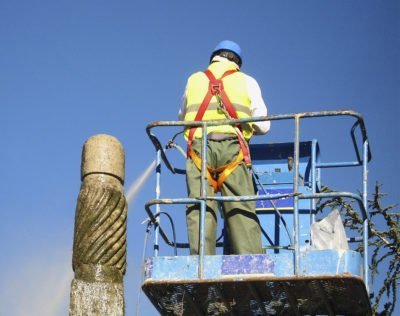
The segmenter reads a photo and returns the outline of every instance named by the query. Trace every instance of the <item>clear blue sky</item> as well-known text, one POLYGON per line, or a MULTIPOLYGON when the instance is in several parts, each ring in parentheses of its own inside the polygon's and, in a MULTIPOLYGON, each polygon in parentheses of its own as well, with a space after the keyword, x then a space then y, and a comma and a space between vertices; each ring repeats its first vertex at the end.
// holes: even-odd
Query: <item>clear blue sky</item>
MULTIPOLYGON (((69 300, 69 286, 72 276, 71 261, 75 207, 80 185, 80 162, 82 145, 87 138, 98 133, 113 134, 123 143, 126 153, 126 188, 144 171, 154 158, 154 150, 145 133, 145 127, 150 121, 176 119, 186 79, 192 72, 206 68, 211 51, 221 39, 233 39, 242 46, 244 57, 243 70, 258 79, 270 114, 326 110, 351 109, 364 115, 374 156, 370 168, 370 189, 376 180, 384 184, 382 190, 387 193, 386 204, 399 202, 398 180, 400 176, 397 164, 400 145, 398 128, 400 96, 400 3, 396 0, 304 1, 176 1, 35 1, 0 1, 0 162, 2 178, 0 185, 0 315, 67 315, 69 300)), ((154 197, 154 176, 140 190, 140 195, 130 206, 128 222, 128 267, 125 279, 127 316, 135 313, 144 230, 144 202, 154 197)), ((274 124, 267 140, 292 140, 292 130, 285 132, 274 124)), ((141 315, 156 315, 145 298, 141 296, 141 315)), ((326 124, 314 125, 314 131, 327 130, 326 124)), ((333 152, 321 152, 328 162, 333 152)), ((182 186, 182 177, 169 187, 182 186)), ((327 131, 342 131, 340 125, 327 131)), ((330 137, 335 142, 341 139, 330 137)))

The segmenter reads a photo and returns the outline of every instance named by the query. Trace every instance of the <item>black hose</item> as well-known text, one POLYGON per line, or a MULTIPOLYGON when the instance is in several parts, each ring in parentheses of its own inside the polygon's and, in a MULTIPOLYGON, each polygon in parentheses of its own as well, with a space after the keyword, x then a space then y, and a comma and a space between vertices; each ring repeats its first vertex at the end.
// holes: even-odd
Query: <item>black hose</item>
MULTIPOLYGON (((174 254, 176 257, 177 255, 177 250, 176 235, 175 226, 172 217, 166 212, 161 211, 153 215, 155 219, 161 215, 166 215, 170 222, 173 235, 174 254)), ((158 225, 156 222, 155 225, 158 225)))

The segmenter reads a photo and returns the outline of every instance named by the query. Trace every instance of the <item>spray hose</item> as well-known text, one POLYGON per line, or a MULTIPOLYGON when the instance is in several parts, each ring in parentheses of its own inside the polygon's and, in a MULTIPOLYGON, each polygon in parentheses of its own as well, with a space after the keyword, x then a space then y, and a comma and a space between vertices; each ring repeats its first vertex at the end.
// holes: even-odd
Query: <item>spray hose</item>
POLYGON ((169 140, 165 146, 166 151, 167 150, 171 148, 175 148, 176 149, 187 159, 187 156, 186 151, 183 150, 179 145, 175 143, 175 138, 179 135, 183 133, 185 131, 181 131, 177 133, 172 137, 173 138, 169 140))

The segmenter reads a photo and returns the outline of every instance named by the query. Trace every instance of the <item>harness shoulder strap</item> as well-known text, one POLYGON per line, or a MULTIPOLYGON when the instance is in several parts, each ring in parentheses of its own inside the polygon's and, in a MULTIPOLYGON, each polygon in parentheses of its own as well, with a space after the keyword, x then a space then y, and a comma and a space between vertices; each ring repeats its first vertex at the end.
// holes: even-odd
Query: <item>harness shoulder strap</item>
MULTIPOLYGON (((238 117, 236 112, 228 96, 225 92, 222 79, 238 71, 236 69, 228 70, 218 79, 216 79, 213 73, 208 69, 203 71, 209 80, 209 85, 206 96, 203 100, 195 117, 195 121, 201 121, 211 100, 214 95, 219 95, 223 105, 228 113, 230 119, 237 119, 238 117)), ((221 172, 217 181, 213 179, 209 169, 206 170, 208 180, 211 184, 216 192, 218 192, 224 181, 233 171, 243 159, 247 165, 251 165, 251 161, 248 147, 242 133, 240 125, 235 127, 239 143, 241 150, 235 161, 223 167, 222 170, 213 170, 221 172)), ((200 158, 196 155, 192 149, 193 138, 197 127, 192 127, 189 132, 187 152, 187 156, 192 158, 198 168, 201 169, 201 163, 200 158)))
MULTIPOLYGON (((222 79, 227 76, 236 72, 236 69, 226 71, 221 77, 220 79, 216 79, 212 72, 208 69, 204 71, 209 80, 209 85, 207 93, 201 104, 197 113, 195 117, 194 121, 201 121, 208 106, 211 100, 214 95, 223 91, 223 86, 222 79)), ((188 139, 188 144, 187 153, 189 157, 189 155, 193 140, 194 134, 198 127, 191 127, 189 132, 188 139)), ((234 114, 236 115, 236 111, 234 114)))
MULTIPOLYGON (((214 86, 221 98, 222 103, 229 115, 231 119, 238 119, 237 114, 229 98, 224 89, 222 79, 227 76, 238 71, 236 70, 229 70, 224 73, 220 79, 216 79, 212 73, 212 72, 207 69, 205 72, 210 81, 210 86, 212 87, 214 86)), ((251 164, 251 160, 249 151, 242 133, 241 127, 240 125, 235 128, 238 128, 237 134, 239 143, 244 155, 244 160, 247 166, 251 164)))
POLYGON ((237 70, 235 69, 229 70, 224 73, 219 79, 216 79, 212 73, 212 72, 207 69, 205 72, 210 81, 211 88, 214 88, 215 92, 214 94, 219 94, 224 105, 228 113, 231 117, 232 119, 236 119, 238 118, 235 110, 229 98, 224 89, 222 79, 229 75, 230 75, 237 72, 237 70))

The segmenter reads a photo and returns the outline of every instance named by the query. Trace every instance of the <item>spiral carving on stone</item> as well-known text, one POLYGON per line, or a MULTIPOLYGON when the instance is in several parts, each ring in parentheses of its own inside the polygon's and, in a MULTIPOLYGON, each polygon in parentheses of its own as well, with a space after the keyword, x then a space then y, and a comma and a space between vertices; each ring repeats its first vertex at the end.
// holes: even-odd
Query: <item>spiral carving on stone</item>
POLYGON ((124 193, 123 186, 125 175, 125 155, 122 144, 113 135, 99 134, 89 138, 85 143, 82 150, 81 177, 82 182, 76 206, 72 266, 75 273, 74 278, 71 283, 70 308, 70 316, 97 316, 101 315, 118 316, 124 316, 124 299, 123 276, 126 270, 127 232, 127 203, 124 193))
POLYGON ((114 274, 118 271, 121 279, 126 269, 126 235, 127 213, 127 203, 123 191, 122 185, 117 186, 98 181, 85 180, 82 184, 78 199, 75 220, 75 225, 73 253, 73 268, 76 274, 87 275, 95 275, 101 273, 115 278, 114 274), (96 267, 101 270, 92 271, 96 267))

